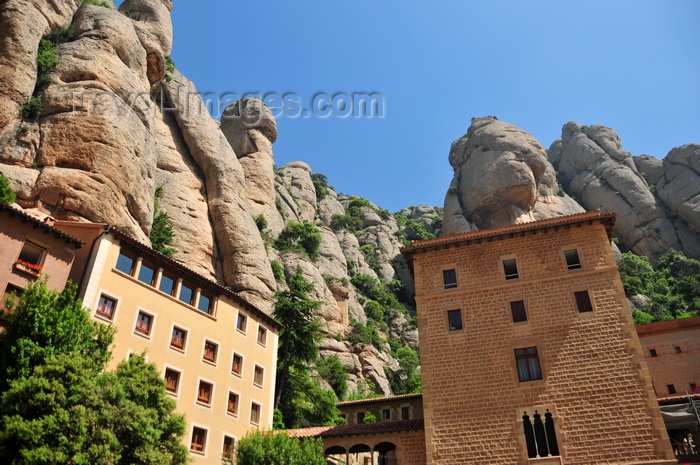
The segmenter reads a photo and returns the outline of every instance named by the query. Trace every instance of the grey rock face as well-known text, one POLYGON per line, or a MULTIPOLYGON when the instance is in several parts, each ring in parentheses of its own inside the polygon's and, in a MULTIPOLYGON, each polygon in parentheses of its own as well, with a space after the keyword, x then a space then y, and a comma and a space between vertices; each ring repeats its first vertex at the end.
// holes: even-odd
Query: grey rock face
POLYGON ((555 172, 542 146, 528 133, 512 125, 499 121, 493 117, 473 118, 467 134, 453 143, 450 151, 449 160, 454 170, 454 178, 445 202, 445 216, 443 224, 443 234, 451 234, 471 230, 473 225, 481 229, 525 222, 580 212, 582 208, 566 195, 559 192, 555 172))

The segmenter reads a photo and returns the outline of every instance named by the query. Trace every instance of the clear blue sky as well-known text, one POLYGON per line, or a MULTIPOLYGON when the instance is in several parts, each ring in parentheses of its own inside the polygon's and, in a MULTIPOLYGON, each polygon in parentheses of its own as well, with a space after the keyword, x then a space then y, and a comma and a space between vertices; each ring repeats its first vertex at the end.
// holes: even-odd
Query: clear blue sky
POLYGON ((343 1, 252 2, 248 0, 190 1, 174 0, 174 59, 178 69, 195 82, 200 92, 296 93, 306 106, 316 93, 378 92, 385 98, 384 118, 278 117, 279 138, 274 147, 277 166, 299 159, 326 176, 338 192, 362 196, 393 212, 405 206, 424 203, 441 206, 453 173, 447 159, 451 142, 465 133, 473 116, 495 115, 532 133, 546 148, 560 135, 561 128, 567 121, 611 126, 619 133, 625 149, 634 155, 647 154, 663 158, 672 147, 700 140, 700 2, 692 0, 648 1, 440 1, 343 1))

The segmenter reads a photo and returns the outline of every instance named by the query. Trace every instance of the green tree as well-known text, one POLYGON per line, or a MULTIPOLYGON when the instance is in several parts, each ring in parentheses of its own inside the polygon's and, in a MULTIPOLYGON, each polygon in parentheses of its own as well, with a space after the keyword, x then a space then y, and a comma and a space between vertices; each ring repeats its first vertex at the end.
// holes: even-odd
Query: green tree
POLYGON ((95 373, 100 372, 111 357, 110 346, 113 339, 114 330, 108 326, 92 321, 76 295, 78 287, 70 281, 62 292, 49 290, 44 279, 30 283, 16 302, 7 300, 7 310, 4 314, 4 331, 0 332, 0 392, 5 391, 12 380, 29 377, 36 366, 43 364, 47 359, 62 354, 72 354, 89 360, 95 373))
POLYGON ((313 173, 311 176, 312 181, 315 189, 317 201, 320 201, 327 196, 328 192, 328 181, 326 176, 320 173, 313 173))
POLYGON ((631 252, 625 252, 622 255, 619 265, 619 271, 626 294, 629 297, 639 294, 647 295, 650 293, 656 279, 656 274, 649 260, 646 256, 639 256, 631 252))
POLYGON ((326 465, 326 460, 324 456, 322 438, 306 438, 302 439, 289 437, 284 432, 263 432, 255 430, 250 432, 240 440, 237 447, 236 460, 237 465, 326 465))
POLYGON ((175 235, 174 228, 174 223, 165 210, 161 208, 161 201, 164 197, 164 190, 163 186, 158 186, 155 191, 154 198, 154 211, 153 222, 149 238, 151 241, 153 249, 161 253, 167 257, 172 257, 177 250, 171 247, 175 235))
POLYGON ((348 374, 346 369, 337 355, 333 355, 324 359, 320 359, 317 365, 317 369, 319 376, 323 378, 330 385, 338 399, 344 399, 347 394, 347 388, 348 374))
MULTIPOLYGON (((311 300, 307 295, 313 288, 313 284, 306 280, 302 273, 301 267, 297 267, 295 273, 291 276, 288 284, 289 290, 275 292, 274 317, 280 324, 276 391, 275 396, 275 407, 285 413, 285 409, 282 403, 282 394, 285 390, 289 375, 292 369, 298 372, 305 372, 309 364, 315 362, 318 357, 318 348, 317 343, 320 337, 319 330, 320 324, 313 312, 321 306, 322 302, 311 300)), ((289 398, 285 395, 285 402, 290 402, 289 398)), ((285 417, 285 423, 289 419, 285 417)))
POLYGON ((11 188, 9 184, 9 180, 0 173, 0 202, 7 203, 13 203, 16 199, 15 193, 11 188))

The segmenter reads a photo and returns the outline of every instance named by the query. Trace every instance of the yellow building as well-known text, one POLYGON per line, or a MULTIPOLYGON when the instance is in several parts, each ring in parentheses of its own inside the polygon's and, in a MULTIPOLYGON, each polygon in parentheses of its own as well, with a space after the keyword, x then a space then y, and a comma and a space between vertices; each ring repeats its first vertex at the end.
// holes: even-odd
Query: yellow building
POLYGON ((71 278, 80 284, 80 295, 96 320, 116 327, 111 368, 133 353, 145 353, 147 361, 156 363, 167 383, 167 390, 176 402, 178 411, 186 415, 187 427, 185 440, 194 464, 221 464, 222 459, 232 456, 234 444, 252 428, 269 429, 272 424, 276 361, 279 325, 270 317, 233 292, 171 260, 113 228, 103 225, 68 222, 57 222, 56 227, 83 240, 86 244, 76 258, 71 278))
POLYGON ((653 387, 610 247, 610 241, 615 215, 593 212, 421 241, 402 251, 415 278, 422 372, 426 460, 428 465, 467 464, 667 464, 676 463, 654 393, 653 387))

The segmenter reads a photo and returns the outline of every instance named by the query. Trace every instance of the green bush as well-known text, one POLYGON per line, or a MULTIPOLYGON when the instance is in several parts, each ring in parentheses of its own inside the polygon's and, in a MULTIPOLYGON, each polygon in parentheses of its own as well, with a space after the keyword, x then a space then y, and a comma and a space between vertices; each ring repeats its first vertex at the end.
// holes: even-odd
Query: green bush
POLYGON ((16 196, 14 192, 11 188, 9 184, 9 180, 0 173, 0 202, 7 203, 12 203, 16 200, 16 196))
POLYGON ((322 240, 322 236, 319 230, 313 223, 306 221, 299 223, 290 220, 281 233, 275 243, 275 247, 280 251, 298 250, 306 253, 312 260, 316 260, 318 250, 322 240))
POLYGON ((271 260, 270 263, 276 282, 284 282, 285 278, 284 269, 283 264, 276 260, 271 260))
POLYGON ((337 355, 333 355, 325 359, 321 358, 317 364, 317 369, 319 376, 325 380, 330 385, 338 399, 344 399, 347 394, 347 388, 348 374, 345 366, 340 361, 337 355))
POLYGON ((166 55, 164 58, 165 62, 165 76, 164 78, 167 83, 171 82, 176 68, 174 62, 170 56, 166 55))
POLYGON ((175 234, 174 227, 174 223, 165 210, 162 210, 160 202, 164 196, 164 190, 163 186, 157 186, 154 196, 154 211, 153 222, 149 238, 152 244, 152 248, 167 257, 172 257, 177 250, 169 246, 173 244, 175 234))
POLYGON ((109 2, 102 0, 84 0, 81 6, 88 5, 93 5, 101 7, 110 8, 112 7, 109 2))
POLYGON ((363 421, 364 424, 373 424, 377 422, 377 418, 376 417, 373 413, 369 412, 366 412, 363 421))
POLYGON ((302 439, 292 437, 283 432, 251 430, 238 442, 236 450, 236 464, 241 465, 321 465, 326 465, 326 460, 324 454, 323 439, 310 437, 302 439))
POLYGON ((42 99, 38 96, 32 96, 26 104, 22 106, 21 112, 21 116, 23 120, 32 121, 37 121, 43 110, 43 104, 42 99))
POLYGON ((362 229, 363 223, 361 218, 352 216, 348 214, 334 214, 331 218, 330 228, 334 231, 339 231, 344 229, 350 232, 356 232, 362 229))
POLYGON ((315 188, 317 201, 320 201, 325 198, 328 194, 328 186, 327 177, 320 173, 313 173, 311 176, 312 181, 315 188))
POLYGON ((383 345, 384 341, 375 328, 371 326, 363 324, 359 322, 354 322, 352 325, 352 330, 348 337, 348 341, 354 344, 372 345, 381 350, 383 345))
POLYGON ((268 226, 268 223, 264 215, 261 214, 254 217, 253 218, 256 225, 256 226, 260 232, 264 231, 268 226))

